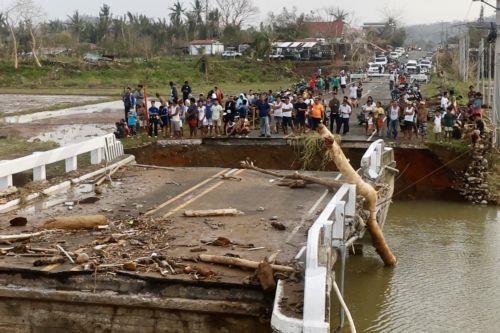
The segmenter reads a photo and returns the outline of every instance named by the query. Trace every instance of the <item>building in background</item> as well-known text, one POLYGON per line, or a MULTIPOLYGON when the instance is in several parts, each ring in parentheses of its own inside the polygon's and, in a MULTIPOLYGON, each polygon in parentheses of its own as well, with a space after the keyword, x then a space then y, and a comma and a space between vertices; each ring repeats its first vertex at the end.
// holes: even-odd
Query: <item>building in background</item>
POLYGON ((220 42, 216 40, 193 40, 189 45, 189 54, 193 56, 202 55, 221 55, 224 51, 224 45, 220 42))

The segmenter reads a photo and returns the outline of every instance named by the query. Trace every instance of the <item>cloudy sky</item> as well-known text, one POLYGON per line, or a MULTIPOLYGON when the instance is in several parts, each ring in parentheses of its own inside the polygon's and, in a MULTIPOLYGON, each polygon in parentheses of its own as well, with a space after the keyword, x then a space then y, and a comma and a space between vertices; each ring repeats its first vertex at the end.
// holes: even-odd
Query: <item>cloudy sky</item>
MULTIPOLYGON (((359 25, 367 21, 377 21, 383 17, 388 8, 394 13, 400 14, 404 24, 426 23, 470 19, 476 18, 479 14, 480 4, 471 0, 334 0, 330 1, 320 0, 252 0, 260 9, 260 20, 269 12, 280 11, 285 5, 289 8, 296 6, 299 11, 305 12, 326 6, 338 6, 348 10, 354 14, 354 24, 359 25)), ((103 3, 110 4, 113 13, 121 14, 129 11, 155 17, 165 17, 174 0, 49 0, 33 0, 42 7, 48 17, 53 18, 57 17, 64 18, 76 9, 85 14, 96 14, 103 3)), ((494 11, 486 6, 486 15, 492 15, 494 11)), ((193 0, 180 0, 185 4, 190 4, 193 0)), ((10 0, 0 0, 0 4, 6 4, 10 0)), ((216 0, 210 0, 213 4, 216 0)), ((494 4, 494 0, 488 0, 494 4)))

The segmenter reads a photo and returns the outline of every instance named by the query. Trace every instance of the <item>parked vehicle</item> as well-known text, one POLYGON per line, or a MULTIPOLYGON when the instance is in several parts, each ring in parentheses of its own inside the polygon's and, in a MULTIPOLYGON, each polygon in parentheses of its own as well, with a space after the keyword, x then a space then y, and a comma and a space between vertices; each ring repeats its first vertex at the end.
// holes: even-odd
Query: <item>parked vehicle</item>
POLYGON ((386 66, 388 62, 387 58, 384 56, 382 57, 376 57, 374 63, 378 65, 386 66))
POLYGON ((272 60, 280 60, 284 59, 284 55, 280 54, 273 54, 269 55, 269 58, 272 60))
POLYGON ((394 51, 390 53, 389 57, 394 60, 395 60, 399 59, 400 55, 398 52, 394 51))
POLYGON ((423 67, 427 67, 425 68, 430 69, 432 68, 432 64, 430 60, 425 59, 421 59, 419 63, 420 66, 423 67))
POLYGON ((242 56, 243 55, 239 52, 235 51, 228 50, 230 51, 224 51, 221 55, 226 58, 233 58, 242 56))
POLYGON ((375 63, 371 63, 368 68, 368 74, 371 75, 377 74, 383 74, 385 71, 385 67, 381 65, 379 65, 375 63), (380 66, 381 68, 381 73, 380 72, 380 66))

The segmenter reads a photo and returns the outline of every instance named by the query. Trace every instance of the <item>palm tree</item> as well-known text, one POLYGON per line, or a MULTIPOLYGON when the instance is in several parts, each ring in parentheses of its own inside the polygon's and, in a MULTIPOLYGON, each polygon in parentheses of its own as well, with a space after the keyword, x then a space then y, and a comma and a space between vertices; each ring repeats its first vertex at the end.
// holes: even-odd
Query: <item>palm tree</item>
POLYGON ((70 16, 68 16, 69 21, 68 25, 70 29, 70 30, 75 37, 77 41, 77 45, 80 41, 80 38, 85 29, 85 23, 82 19, 80 15, 78 10, 77 10, 70 16))
POLYGON ((173 25, 177 27, 181 26, 183 22, 183 16, 185 12, 185 10, 182 5, 180 1, 178 1, 173 4, 173 6, 169 8, 170 12, 169 16, 172 24, 173 25))

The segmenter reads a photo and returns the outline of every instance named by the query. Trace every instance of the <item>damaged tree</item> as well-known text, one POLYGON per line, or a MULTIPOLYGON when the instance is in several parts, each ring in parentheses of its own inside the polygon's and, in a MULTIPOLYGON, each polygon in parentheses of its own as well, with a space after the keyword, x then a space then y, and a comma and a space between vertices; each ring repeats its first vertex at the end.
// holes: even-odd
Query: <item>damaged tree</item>
POLYGON ((372 241, 376 251, 387 266, 391 266, 395 265, 397 261, 395 257, 386 242, 383 234, 377 222, 376 212, 377 198, 377 192, 372 185, 366 183, 350 164, 349 161, 344 154, 340 146, 336 143, 333 135, 324 125, 320 125, 318 131, 324 143, 330 157, 344 178, 346 182, 356 185, 356 189, 359 194, 365 198, 367 206, 370 212, 367 224, 368 230, 371 235, 372 241))

